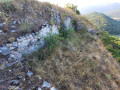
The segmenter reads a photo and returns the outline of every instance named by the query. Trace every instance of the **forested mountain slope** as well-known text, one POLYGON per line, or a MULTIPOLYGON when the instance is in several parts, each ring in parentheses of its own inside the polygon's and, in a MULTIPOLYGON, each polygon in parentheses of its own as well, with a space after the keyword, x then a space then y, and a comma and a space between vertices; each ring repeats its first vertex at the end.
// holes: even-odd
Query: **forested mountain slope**
POLYGON ((85 15, 88 19, 94 23, 94 25, 99 26, 97 27, 101 29, 99 30, 104 30, 109 32, 111 34, 120 34, 120 21, 117 21, 104 14, 96 12, 95 12, 85 15))

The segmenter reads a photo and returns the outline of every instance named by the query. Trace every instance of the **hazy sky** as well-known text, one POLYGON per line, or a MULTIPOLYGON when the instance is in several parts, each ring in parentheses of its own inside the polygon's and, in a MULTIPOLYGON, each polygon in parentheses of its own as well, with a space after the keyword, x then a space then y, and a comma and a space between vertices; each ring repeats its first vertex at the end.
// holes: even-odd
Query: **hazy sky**
POLYGON ((105 5, 109 3, 114 3, 119 2, 120 4, 120 0, 38 0, 41 1, 46 1, 50 2, 54 4, 58 4, 60 6, 65 7, 63 6, 67 3, 72 3, 78 6, 79 10, 80 9, 90 6, 101 5, 105 5))

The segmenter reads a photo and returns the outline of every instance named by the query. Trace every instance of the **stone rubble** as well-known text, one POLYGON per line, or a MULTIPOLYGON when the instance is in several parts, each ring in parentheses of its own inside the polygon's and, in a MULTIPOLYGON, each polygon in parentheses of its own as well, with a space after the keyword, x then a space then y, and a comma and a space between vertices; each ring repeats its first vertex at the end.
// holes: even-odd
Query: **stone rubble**
POLYGON ((30 78, 33 74, 31 71, 28 71, 27 74, 30 78))
POLYGON ((0 34, 1 33, 4 31, 0 30, 0 34))
POLYGON ((88 32, 92 33, 94 36, 96 33, 97 32, 93 29, 89 28, 88 29, 87 28, 88 32))
POLYGON ((0 47, 0 54, 5 55, 11 54, 11 52, 9 48, 5 46, 4 47, 0 47))
MULTIPOLYGON (((0 61, 0 62, 2 65, 1 67, 0 65, 0 70, 4 70, 4 69, 13 65, 19 62, 20 64, 21 62, 21 68, 22 66, 21 60, 23 60, 23 56, 25 55, 32 54, 32 53, 37 51, 45 45, 44 37, 48 37, 49 33, 52 34, 59 34, 59 31, 57 26, 60 26, 60 21, 61 23, 60 16, 60 12, 55 10, 56 9, 52 9, 52 11, 54 14, 53 13, 52 18, 55 22, 55 24, 53 26, 49 25, 46 21, 46 24, 42 26, 42 29, 37 32, 18 37, 16 40, 17 41, 11 42, 13 43, 6 44, 2 47, 0 47, 0 54, 6 56, 8 56, 8 60, 4 59, 0 61), (9 63, 10 62, 12 63, 9 63)), ((67 17, 64 21, 64 25, 66 29, 67 30, 73 27, 72 26, 71 20, 73 20, 69 17, 67 17)), ((19 30, 15 30, 16 28, 15 24, 20 24, 24 21, 21 19, 17 20, 19 21, 13 21, 11 28, 12 28, 14 29, 10 31, 13 33, 14 33, 18 31, 19 30)), ((43 81, 43 83, 42 88, 46 87, 51 89, 49 90, 58 90, 54 87, 51 87, 51 84, 46 81, 43 81)), ((17 85, 21 82, 18 80, 10 80, 8 83, 11 85, 17 85)), ((35 74, 29 70, 27 70, 27 76, 30 77, 35 74)), ((22 76, 18 76, 17 79, 23 79, 23 81, 27 80, 23 77, 22 76)), ((82 26, 79 22, 78 26, 76 26, 77 29, 81 29, 82 26)), ((87 30, 93 34, 95 33, 94 31, 96 30, 88 29, 87 30)), ((3 27, 4 23, 2 23, 1 22, 0 27, 3 27)), ((1 31, 0 29, 0 34, 3 33, 2 29, 1 31)), ((0 80, 0 82, 2 82, 5 80, 0 80)), ((38 90, 43 90, 40 88, 38 88, 38 90)), ((25 20, 28 21, 27 17, 25 20)), ((12 70, 9 70, 9 74, 11 71, 12 70)), ((41 78, 38 80, 42 80, 41 78)), ((21 90, 20 88, 19 90, 21 90)))
POLYGON ((2 23, 1 22, 0 27, 3 27, 4 24, 2 23))
POLYGON ((10 85, 18 85, 19 84, 19 80, 12 80, 8 82, 10 85))
POLYGON ((67 31, 69 29, 73 27, 72 26, 71 20, 73 20, 69 17, 66 18, 68 19, 65 19, 64 24, 67 31))
POLYGON ((53 87, 49 90, 58 90, 54 87, 53 87))
POLYGON ((43 89, 45 87, 50 88, 51 87, 50 83, 49 83, 46 81, 44 81, 42 87, 43 89))

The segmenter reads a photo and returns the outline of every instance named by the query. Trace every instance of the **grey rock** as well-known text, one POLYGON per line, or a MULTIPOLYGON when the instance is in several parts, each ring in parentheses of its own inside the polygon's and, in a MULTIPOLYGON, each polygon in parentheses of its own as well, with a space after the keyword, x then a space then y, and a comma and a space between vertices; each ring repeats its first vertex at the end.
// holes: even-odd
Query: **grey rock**
POLYGON ((42 87, 44 88, 45 87, 50 88, 51 87, 50 83, 49 83, 46 81, 44 81, 42 87))
POLYGON ((17 47, 11 47, 8 49, 13 50, 17 47))
POLYGON ((17 76, 17 79, 22 79, 22 76, 17 76))
POLYGON ((37 12, 35 13, 39 16, 43 14, 41 12, 37 12))
POLYGON ((38 88, 38 90, 43 90, 40 88, 38 88))
POLYGON ((6 80, 0 80, 0 83, 4 82, 6 80))
POLYGON ((9 70, 9 72, 12 72, 12 70, 9 70))
POLYGON ((80 22, 76 22, 78 23, 74 25, 75 30, 81 30, 82 28, 82 24, 80 22))
POLYGON ((21 24, 21 22, 22 21, 18 20, 18 24, 21 24))
POLYGON ((73 20, 69 17, 67 17, 64 22, 65 28, 67 30, 73 27, 72 26, 71 20, 73 20))
POLYGON ((24 81, 27 79, 23 78, 23 82, 24 81))
POLYGON ((17 42, 13 42, 12 44, 15 48, 16 46, 17 48, 18 44, 17 42))
POLYGON ((91 34, 96 34, 96 31, 93 29, 88 28, 88 30, 87 28, 88 32, 93 33, 91 34))
POLYGON ((2 32, 1 31, 0 35, 6 35, 6 33, 2 32))
POLYGON ((52 11, 54 14, 52 16, 53 21, 54 19, 55 24, 60 25, 60 12, 55 10, 56 9, 52 9, 52 11))
POLYGON ((0 47, 0 53, 3 55, 7 55, 11 53, 8 47, 0 47))
POLYGON ((8 64, 8 61, 4 58, 3 57, 0 61, 1 65, 0 66, 0 70, 4 70, 6 68, 6 64, 8 64))
POLYGON ((13 24, 16 24, 17 22, 18 21, 13 21, 13 24))
POLYGON ((11 30, 12 34, 13 33, 17 32, 17 30, 11 30))
POLYGON ((28 71, 27 74, 30 78, 33 74, 31 71, 28 71))
POLYGON ((12 63, 9 63, 5 65, 5 68, 12 66, 17 63, 18 63, 18 60, 12 63))
MULTIPOLYGON (((30 54, 36 51, 37 51, 45 45, 45 41, 44 41, 43 37, 47 37, 48 35, 48 33, 54 34, 58 34, 59 32, 59 30, 58 30, 56 25, 50 26, 51 25, 46 25, 46 27, 41 29, 38 33, 37 31, 35 35, 35 33, 29 34, 27 34, 23 36, 18 37, 16 40, 17 41, 9 44, 4 45, 6 46, 5 51, 2 47, 2 50, 0 46, 0 53, 2 53, 4 54, 4 55, 8 55, 9 53, 9 58, 8 58, 10 61, 10 63, 12 59, 12 61, 16 60, 20 60, 24 59, 21 57, 25 54, 30 54), (7 53, 8 54, 5 54, 3 52, 3 51, 7 53), (52 28, 52 32, 51 30, 52 28)), ((10 66, 11 64, 9 65, 9 63, 7 67, 10 66)), ((30 75, 28 71, 29 77, 30 75)))
POLYGON ((2 23, 1 22, 0 27, 3 27, 4 24, 2 23))
POLYGON ((0 30, 0 34, 1 33, 4 31, 0 30))
POLYGON ((13 75, 13 71, 11 70, 9 70, 9 75, 13 75))
POLYGON ((53 87, 49 90, 58 90, 54 87, 53 87))
POLYGON ((12 80, 8 82, 10 85, 18 85, 19 84, 19 80, 12 80))
POLYGON ((10 55, 8 59, 9 61, 10 59, 10 61, 15 59, 17 57, 15 55, 11 54, 10 55))
POLYGON ((17 27, 13 25, 11 27, 15 29, 17 27))
POLYGON ((12 48, 12 44, 6 44, 6 47, 10 48, 11 46, 12 48))

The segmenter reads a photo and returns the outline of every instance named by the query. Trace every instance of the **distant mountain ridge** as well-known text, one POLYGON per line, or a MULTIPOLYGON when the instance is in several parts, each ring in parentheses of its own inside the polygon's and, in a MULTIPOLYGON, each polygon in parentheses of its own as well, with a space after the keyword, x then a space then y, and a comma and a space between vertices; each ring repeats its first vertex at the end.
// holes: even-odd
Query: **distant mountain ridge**
POLYGON ((104 5, 90 7, 85 8, 81 10, 81 14, 85 14, 93 12, 97 12, 104 13, 115 10, 120 8, 120 3, 115 3, 113 4, 109 4, 105 6, 106 5, 102 6, 104 5))
POLYGON ((120 8, 118 9, 107 12, 106 11, 106 15, 111 16, 109 17, 120 18, 120 8))
POLYGON ((94 25, 98 26, 99 29, 108 31, 110 34, 117 34, 115 35, 120 34, 120 21, 117 21, 104 14, 96 12, 92 12, 94 13, 90 13, 85 16, 89 19, 89 20, 93 22, 94 25))

